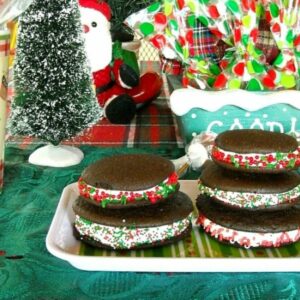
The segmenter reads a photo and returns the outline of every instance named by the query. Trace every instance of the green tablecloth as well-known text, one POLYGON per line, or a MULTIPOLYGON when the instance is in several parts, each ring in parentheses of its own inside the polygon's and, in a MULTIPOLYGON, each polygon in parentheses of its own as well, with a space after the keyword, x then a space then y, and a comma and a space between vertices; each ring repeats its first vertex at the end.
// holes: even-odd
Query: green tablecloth
POLYGON ((85 166, 101 157, 115 153, 134 152, 140 151, 156 153, 171 158, 182 156, 182 149, 169 150, 156 148, 149 149, 99 148, 87 147, 81 147, 85 154, 85 159, 80 165, 63 169, 48 168, 33 166, 27 163, 28 156, 32 149, 22 150, 7 146, 4 192, 0 198, 0 299, 169 299, 296 299, 300 299, 300 274, 296 273, 189 273, 152 273, 88 272, 77 270, 66 262, 54 257, 46 251, 45 238, 63 188, 68 184, 76 181, 79 175, 85 166))

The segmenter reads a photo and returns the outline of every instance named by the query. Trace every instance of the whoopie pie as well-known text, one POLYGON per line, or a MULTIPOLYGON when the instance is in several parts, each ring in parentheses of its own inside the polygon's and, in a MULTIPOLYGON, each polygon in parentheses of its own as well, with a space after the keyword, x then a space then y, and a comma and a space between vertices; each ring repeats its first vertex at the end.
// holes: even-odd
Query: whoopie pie
POLYGON ((283 133, 266 131, 255 129, 241 129, 239 130, 225 131, 218 135, 215 141, 211 154, 212 158, 216 163, 225 168, 243 171, 243 172, 276 173, 285 172, 289 170, 297 169, 300 165, 300 148, 295 138, 289 135, 283 133))
POLYGON ((152 205, 173 198, 179 190, 179 185, 178 178, 173 163, 169 160, 160 156, 149 154, 127 154, 125 155, 116 155, 104 158, 88 166, 83 172, 78 182, 80 197, 94 205, 109 208, 123 208, 152 205))

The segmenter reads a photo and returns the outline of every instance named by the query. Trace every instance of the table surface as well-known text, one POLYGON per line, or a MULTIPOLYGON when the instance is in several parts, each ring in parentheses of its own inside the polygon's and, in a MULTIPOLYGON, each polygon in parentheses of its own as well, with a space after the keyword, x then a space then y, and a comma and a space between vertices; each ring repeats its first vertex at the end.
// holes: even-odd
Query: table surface
POLYGON ((89 272, 77 270, 66 262, 54 257, 46 251, 45 239, 59 199, 64 186, 76 181, 82 170, 90 163, 102 157, 119 153, 151 152, 170 158, 178 157, 181 153, 181 149, 150 148, 141 150, 136 148, 107 148, 87 146, 82 146, 85 157, 80 165, 61 169, 34 166, 27 163, 28 156, 32 151, 33 146, 23 149, 9 144, 6 150, 5 187, 1 197, 0 216, 0 299, 148 299, 204 299, 259 299, 279 299, 300 299, 300 273, 262 273, 258 274, 244 273, 153 273, 113 272, 89 272))
MULTIPOLYGON (((169 158, 177 158, 184 154, 182 140, 178 137, 176 124, 171 116, 164 118, 153 118, 153 112, 162 108, 167 111, 165 100, 168 95, 168 90, 164 89, 164 96, 137 116, 141 121, 128 132, 132 139, 132 143, 124 141, 124 137, 113 139, 114 143, 101 143, 100 136, 96 143, 85 141, 85 145, 80 145, 83 140, 76 140, 86 157, 79 165, 62 169, 43 167, 31 165, 27 162, 29 155, 38 145, 30 139, 12 140, 6 145, 6 159, 4 185, 4 190, 0 198, 0 299, 175 299, 300 299, 300 273, 266 273, 233 273, 145 273, 123 272, 89 272, 77 270, 66 262, 59 259, 48 253, 45 244, 45 239, 63 189, 67 185, 76 181, 84 168, 92 162, 106 156, 122 153, 134 153, 139 152, 154 153, 169 158), (153 129, 154 134, 149 144, 149 135, 153 129), (149 113, 152 117, 144 117, 149 113), (168 124, 164 123, 167 118, 168 124)), ((189 173, 186 178, 191 179, 197 177, 198 173, 189 173)))

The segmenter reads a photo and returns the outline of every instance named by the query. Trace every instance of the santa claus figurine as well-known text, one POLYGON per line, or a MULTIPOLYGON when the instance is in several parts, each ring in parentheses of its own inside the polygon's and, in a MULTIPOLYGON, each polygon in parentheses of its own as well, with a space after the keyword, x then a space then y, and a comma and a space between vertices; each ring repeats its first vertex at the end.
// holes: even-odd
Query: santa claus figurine
POLYGON ((100 2, 96 0, 79 0, 81 19, 83 26, 87 54, 90 64, 96 89, 96 93, 99 104, 104 110, 104 115, 111 123, 122 124, 129 123, 135 115, 137 107, 154 99, 160 92, 162 85, 162 81, 159 75, 155 73, 147 73, 139 77, 135 70, 128 65, 124 63, 122 59, 113 59, 112 40, 110 30, 111 9, 106 2, 100 2))

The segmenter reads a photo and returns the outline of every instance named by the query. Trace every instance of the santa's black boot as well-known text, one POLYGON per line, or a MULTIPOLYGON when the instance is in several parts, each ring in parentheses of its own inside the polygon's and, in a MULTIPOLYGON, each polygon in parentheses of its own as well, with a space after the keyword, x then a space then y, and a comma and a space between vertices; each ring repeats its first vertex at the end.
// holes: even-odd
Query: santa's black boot
POLYGON ((133 68, 126 64, 122 64, 120 67, 119 73, 120 79, 124 88, 130 88, 135 87, 139 85, 139 76, 135 70, 133 68))
POLYGON ((105 117, 112 123, 115 124, 129 124, 134 117, 136 112, 136 107, 135 103, 132 98, 132 97, 126 94, 121 94, 108 101, 105 105, 104 110, 105 117))
POLYGON ((117 84, 118 85, 126 89, 130 89, 139 85, 139 74, 130 66, 119 59, 118 59, 114 61, 113 72, 114 79, 117 84))

